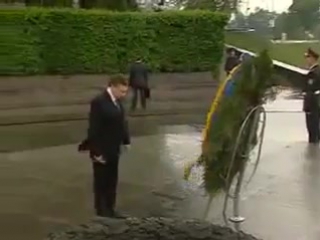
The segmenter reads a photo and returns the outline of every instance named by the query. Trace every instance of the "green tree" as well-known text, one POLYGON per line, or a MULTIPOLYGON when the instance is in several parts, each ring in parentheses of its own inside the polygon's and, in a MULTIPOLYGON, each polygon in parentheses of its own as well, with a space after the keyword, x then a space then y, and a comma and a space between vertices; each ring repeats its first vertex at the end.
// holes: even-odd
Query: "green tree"
POLYGON ((106 9, 122 11, 124 10, 133 9, 137 8, 137 4, 135 0, 80 0, 79 3, 80 7, 89 9, 92 8, 106 8, 106 9))
POLYGON ((313 30, 313 29, 319 22, 319 17, 320 1, 318 0, 293 0, 293 2, 289 9, 289 13, 296 16, 299 20, 304 30, 308 31, 313 30))
POLYGON ((73 0, 25 0, 26 7, 27 6, 34 6, 51 7, 72 7, 73 2, 71 1, 73 0))
POLYGON ((186 8, 189 9, 203 9, 203 10, 207 9, 215 11, 235 11, 237 8, 240 1, 238 0, 176 0, 175 2, 185 5, 186 8))
POLYGON ((238 12, 234 14, 234 17, 229 24, 229 27, 234 28, 243 28, 247 27, 247 20, 246 16, 242 13, 240 12, 238 12))
POLYGON ((274 33, 274 37, 277 39, 281 38, 282 33, 286 33, 289 40, 290 39, 304 39, 305 37, 305 30, 302 24, 300 19, 296 14, 288 13, 283 13, 277 17, 275 21, 274 33))
MULTIPOLYGON (((137 5, 136 0, 79 0, 79 6, 82 8, 90 9, 91 8, 105 8, 113 10, 119 10, 119 11, 131 9, 136 9, 137 5)), ((26 6, 32 6, 53 7, 72 7, 73 5, 74 0, 19 0, 0 0, 0 2, 8 3, 17 2, 25 2, 26 6)))
POLYGON ((248 27, 255 29, 258 33, 266 35, 266 34, 270 34, 272 29, 271 22, 276 18, 276 14, 263 9, 257 9, 257 11, 251 14, 247 17, 247 23, 248 27))
POLYGON ((276 38, 280 38, 282 33, 286 33, 289 39, 305 39, 306 36, 305 31, 313 32, 317 36, 320 29, 316 27, 320 24, 319 16, 319 12, 320 4, 319 0, 293 0, 293 2, 289 9, 289 13, 283 13, 276 19, 275 24, 274 34, 276 38))

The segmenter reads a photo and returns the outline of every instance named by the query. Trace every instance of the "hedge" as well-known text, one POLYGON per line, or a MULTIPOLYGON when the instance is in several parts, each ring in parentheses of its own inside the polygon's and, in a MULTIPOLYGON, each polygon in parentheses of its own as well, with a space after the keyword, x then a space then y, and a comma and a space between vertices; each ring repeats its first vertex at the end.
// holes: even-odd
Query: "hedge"
POLYGON ((207 71, 218 65, 223 53, 224 35, 224 27, 228 18, 223 14, 204 11, 166 11, 158 13, 124 12, 114 12, 98 10, 50 9, 29 8, 20 10, 0 10, 0 75, 33 74, 63 74, 86 73, 106 73, 125 72, 129 63, 138 57, 142 57, 148 64, 152 71, 175 72, 207 71))

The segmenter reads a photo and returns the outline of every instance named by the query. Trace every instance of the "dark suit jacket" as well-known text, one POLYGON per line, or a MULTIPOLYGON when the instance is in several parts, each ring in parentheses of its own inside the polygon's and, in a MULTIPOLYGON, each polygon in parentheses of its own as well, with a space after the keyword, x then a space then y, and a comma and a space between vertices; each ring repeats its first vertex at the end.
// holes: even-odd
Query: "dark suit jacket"
POLYGON ((307 78, 305 82, 304 91, 303 89, 305 96, 304 94, 303 109, 306 112, 318 111, 320 106, 319 105, 319 95, 316 95, 315 92, 320 90, 320 69, 319 65, 315 65, 314 67, 310 69, 309 73, 307 74, 307 78))
POLYGON ((147 89, 148 87, 148 69, 145 64, 138 62, 131 64, 130 70, 129 83, 132 88, 138 88, 147 89))
POLYGON ((94 98, 91 102, 89 118, 89 123, 88 134, 87 139, 82 142, 79 146, 79 151, 84 151, 89 150, 91 156, 103 156, 112 158, 115 156, 120 154, 121 145, 126 145, 130 144, 130 138, 128 130, 128 125, 125 116, 124 108, 120 102, 118 102, 118 106, 115 105, 107 91, 104 91, 103 93, 94 98))
POLYGON ((239 59, 235 56, 230 56, 228 57, 227 58, 225 63, 225 67, 224 67, 226 72, 230 72, 235 67, 239 64, 239 59))

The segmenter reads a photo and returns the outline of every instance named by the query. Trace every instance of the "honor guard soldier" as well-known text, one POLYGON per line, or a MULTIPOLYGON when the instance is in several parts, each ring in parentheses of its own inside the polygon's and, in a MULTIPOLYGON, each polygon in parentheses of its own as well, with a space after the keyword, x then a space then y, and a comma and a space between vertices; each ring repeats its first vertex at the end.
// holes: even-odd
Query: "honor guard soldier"
POLYGON ((320 107, 319 103, 320 95, 320 68, 318 62, 319 54, 310 48, 309 48, 305 54, 305 58, 309 68, 309 72, 308 72, 303 93, 304 97, 303 105, 303 109, 305 113, 306 119, 306 124, 308 132, 309 138, 309 143, 319 143, 320 137, 320 131, 319 127, 320 119, 320 107))

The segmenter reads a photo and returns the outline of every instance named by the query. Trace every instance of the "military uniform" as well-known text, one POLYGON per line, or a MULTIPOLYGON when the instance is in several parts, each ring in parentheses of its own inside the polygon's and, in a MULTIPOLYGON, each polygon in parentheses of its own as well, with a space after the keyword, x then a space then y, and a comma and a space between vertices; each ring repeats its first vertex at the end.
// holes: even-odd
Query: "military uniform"
POLYGON ((305 113, 306 117, 306 124, 309 136, 309 143, 318 143, 320 139, 320 106, 319 102, 320 98, 320 67, 317 63, 310 68, 309 74, 308 72, 307 77, 303 94, 304 94, 303 109, 305 113))

